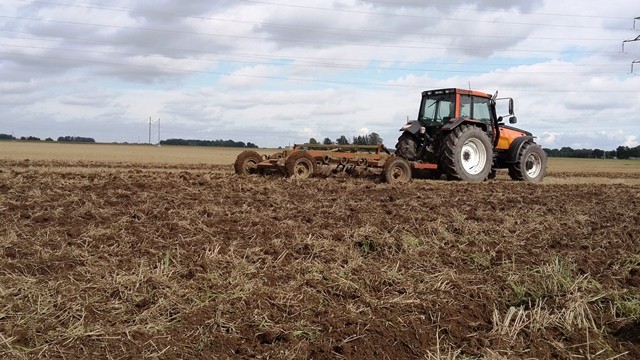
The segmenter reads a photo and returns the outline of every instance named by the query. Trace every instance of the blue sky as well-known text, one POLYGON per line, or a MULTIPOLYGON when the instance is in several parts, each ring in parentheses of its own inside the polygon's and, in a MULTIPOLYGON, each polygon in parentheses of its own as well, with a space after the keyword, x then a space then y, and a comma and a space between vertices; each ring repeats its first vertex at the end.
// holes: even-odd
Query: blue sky
POLYGON ((640 143, 640 67, 631 75, 631 62, 640 58, 640 41, 625 43, 625 53, 621 52, 622 41, 640 36, 640 21, 632 22, 640 13, 640 4, 628 1, 593 2, 536 0, 530 1, 483 0, 474 1, 362 0, 283 0, 165 1, 137 0, 125 1, 3 0, 0 7, 0 132, 23 136, 54 137, 72 135, 92 137, 101 142, 147 142, 149 118, 161 120, 161 138, 232 139, 274 148, 307 141, 311 136, 320 139, 377 132, 392 148, 407 117, 415 119, 422 89, 453 87, 471 88, 515 98, 519 126, 533 132, 543 146, 612 149, 620 145, 635 146, 640 143))

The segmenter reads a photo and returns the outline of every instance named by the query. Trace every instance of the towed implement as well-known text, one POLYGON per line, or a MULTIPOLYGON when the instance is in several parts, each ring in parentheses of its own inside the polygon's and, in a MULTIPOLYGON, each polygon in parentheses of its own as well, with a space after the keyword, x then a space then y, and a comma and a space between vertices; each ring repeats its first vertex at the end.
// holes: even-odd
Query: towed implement
POLYGON ((541 147, 535 143, 535 137, 529 132, 504 124, 505 116, 498 116, 496 110, 497 101, 508 101, 508 118, 511 125, 518 121, 514 114, 513 98, 497 98, 497 92, 493 96, 481 92, 461 89, 440 89, 423 92, 417 120, 409 121, 400 129, 401 133, 393 154, 382 145, 372 146, 303 144, 270 156, 263 156, 254 151, 245 151, 237 157, 234 167, 237 174, 246 175, 279 172, 293 178, 306 178, 312 175, 322 166, 331 167, 334 172, 362 169, 380 172, 386 181, 392 183, 408 182, 412 177, 419 174, 434 178, 446 177, 446 179, 479 182, 495 178, 498 169, 506 169, 513 180, 537 183, 543 180, 546 170, 547 158, 541 147))

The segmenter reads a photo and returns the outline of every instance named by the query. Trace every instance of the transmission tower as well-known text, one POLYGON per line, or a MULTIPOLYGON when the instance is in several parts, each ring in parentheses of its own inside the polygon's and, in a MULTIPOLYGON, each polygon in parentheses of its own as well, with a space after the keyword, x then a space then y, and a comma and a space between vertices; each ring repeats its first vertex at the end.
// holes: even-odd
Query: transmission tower
POLYGON ((152 144, 152 129, 154 125, 157 125, 157 133, 158 141, 157 145, 159 146, 161 137, 160 136, 160 117, 156 122, 152 121, 152 117, 149 117, 149 121, 148 126, 149 127, 148 132, 148 142, 151 146, 152 144))

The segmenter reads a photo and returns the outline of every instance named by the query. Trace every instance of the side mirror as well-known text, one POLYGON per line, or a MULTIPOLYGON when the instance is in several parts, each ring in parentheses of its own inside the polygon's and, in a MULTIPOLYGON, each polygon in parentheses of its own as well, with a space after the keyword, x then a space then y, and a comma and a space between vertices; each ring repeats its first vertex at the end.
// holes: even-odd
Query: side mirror
POLYGON ((497 118, 498 122, 498 123, 502 123, 503 122, 503 118, 504 117, 500 116, 497 118))
POLYGON ((513 99, 509 99, 509 114, 512 115, 514 114, 514 103, 513 99))
POLYGON ((512 124, 516 124, 517 122, 517 117, 515 116, 513 116, 509 118, 509 123, 512 124))

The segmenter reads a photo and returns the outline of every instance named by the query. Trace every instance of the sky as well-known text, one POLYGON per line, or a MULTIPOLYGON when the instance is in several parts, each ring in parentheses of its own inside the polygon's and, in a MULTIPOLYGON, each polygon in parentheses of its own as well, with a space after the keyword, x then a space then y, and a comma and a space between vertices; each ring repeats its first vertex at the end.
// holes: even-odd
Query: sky
POLYGON ((286 146, 310 140, 379 133, 387 147, 394 147, 401 125, 416 118, 422 90, 441 88, 468 88, 514 99, 518 126, 535 134, 543 147, 599 148, 607 150, 640 144, 640 62, 631 73, 632 62, 640 59, 640 41, 631 41, 640 35, 640 2, 615 0, 603 2, 568 0, 430 0, 214 0, 104 0, 1 0, 0 5, 0 133, 36 137, 83 136, 102 142, 148 143, 151 122, 151 140, 175 138, 208 140, 225 139, 255 143, 261 147, 286 146))

